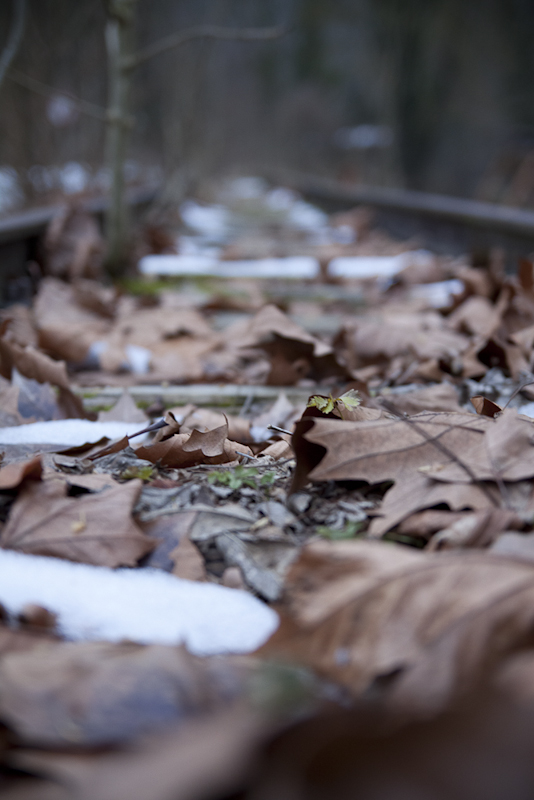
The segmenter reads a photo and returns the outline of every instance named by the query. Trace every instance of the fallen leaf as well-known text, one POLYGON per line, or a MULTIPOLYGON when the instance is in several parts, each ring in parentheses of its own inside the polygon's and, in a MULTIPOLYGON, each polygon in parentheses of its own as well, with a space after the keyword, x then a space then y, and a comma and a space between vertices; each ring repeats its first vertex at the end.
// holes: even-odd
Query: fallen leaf
POLYGON ((189 540, 187 536, 183 536, 180 540, 179 544, 170 552, 169 557, 173 563, 172 573, 180 578, 198 581, 203 581, 207 580, 207 576, 204 559, 196 546, 189 540))
POLYGON ((35 456, 32 458, 18 462, 13 462, 0 468, 0 490, 6 490, 18 487, 27 478, 37 480, 41 477, 43 469, 40 456, 35 456))
POLYGON ((477 512, 464 514, 458 519, 454 521, 447 527, 443 528, 434 535, 427 546, 427 551, 474 547, 483 548, 488 546, 506 530, 512 527, 521 527, 522 523, 514 512, 507 509, 488 508, 477 512))
POLYGON ((228 427, 226 422, 221 427, 203 432, 194 429, 190 434, 183 434, 179 433, 164 441, 151 445, 138 447, 136 451, 139 458, 168 467, 184 468, 203 463, 210 464, 221 464, 231 462, 240 458, 240 452, 252 456, 252 451, 245 445, 230 441, 227 437, 228 427))
POLYGON ((393 545, 368 542, 333 543, 317 542, 306 546, 286 578, 286 606, 294 632, 285 638, 282 627, 259 653, 284 655, 318 670, 327 677, 344 685, 357 697, 374 686, 381 686, 388 704, 414 713, 436 711, 447 706, 452 698, 472 688, 483 672, 508 653, 530 642, 534 613, 534 564, 476 552, 427 554, 393 545))
POLYGON ((208 711, 226 703, 238 694, 240 687, 239 673, 228 663, 215 659, 203 659, 190 655, 184 648, 159 645, 146 646, 133 644, 43 642, 39 647, 25 652, 8 653, 0 660, 0 716, 22 739, 48 746, 94 746, 127 741, 140 735, 182 720, 186 716, 208 711))
POLYGON ((496 419, 488 419, 489 424, 485 429, 483 437, 472 443, 472 447, 462 453, 461 459, 471 472, 471 477, 457 462, 452 462, 437 471, 429 470, 428 474, 436 480, 450 482, 465 482, 473 479, 482 480, 492 480, 517 481, 534 477, 534 448, 532 440, 534 433, 534 425, 532 419, 519 415, 515 409, 504 409, 496 419))
POLYGON ((445 483, 434 480, 422 471, 400 480, 386 492, 376 516, 372 519, 368 532, 369 537, 377 538, 383 535, 412 514, 419 511, 446 506, 452 511, 458 511, 466 509, 475 510, 486 510, 490 506, 499 507, 502 499, 497 486, 486 486, 484 491, 479 485, 468 483, 445 483))
POLYGON ((95 415, 85 411, 82 400, 72 392, 66 370, 66 366, 64 362, 55 361, 43 353, 29 346, 23 348, 0 337, 0 370, 5 377, 10 377, 12 369, 15 368, 24 376, 42 383, 49 383, 57 387, 59 392, 58 403, 66 418, 78 418, 93 419, 95 415))
POLYGON ((266 305, 248 322, 246 330, 242 332, 240 347, 254 348, 259 347, 268 354, 271 362, 271 369, 267 380, 268 384, 281 386, 294 384, 300 379, 309 377, 319 381, 324 378, 335 375, 349 377, 345 367, 337 360, 332 348, 307 332, 288 317, 274 305, 266 305))
POLYGON ((98 418, 98 422, 113 421, 139 423, 140 426, 148 420, 147 415, 137 405, 128 391, 124 390, 120 397, 113 407, 108 411, 99 411, 98 418))
MULTIPOLYGON (((56 785, 72 787, 78 800, 100 800, 112 796, 118 800, 146 800, 147 796, 152 800, 192 800, 202 797, 231 795, 242 789, 259 745, 271 725, 256 712, 239 702, 189 720, 187 725, 173 726, 165 732, 145 736, 125 749, 108 752, 91 752, 87 754, 20 749, 10 757, 10 765, 26 772, 50 775, 57 781, 56 785)), ((38 795, 30 800, 48 800, 48 795, 38 795)), ((67 800, 67 796, 63 795, 50 800, 67 800)))
MULTIPOLYGON (((463 412, 458 400, 458 393, 454 386, 446 381, 433 385, 406 392, 384 395, 385 399, 391 402, 398 412, 410 415, 414 415, 426 411, 463 412)), ((380 404, 381 395, 377 399, 380 404)))
POLYGON ((394 720, 369 700, 348 708, 304 716, 276 733, 261 750, 245 797, 283 797, 287 799, 328 797, 332 799, 387 800, 392 798, 450 800, 529 800, 534 778, 534 770, 531 754, 531 741, 534 734, 534 716, 531 703, 484 688, 439 716, 423 720, 394 720))
MULTIPOLYGON (((443 448, 461 458, 479 444, 487 425, 492 423, 487 418, 464 414, 430 412, 411 417, 412 424, 403 419, 379 419, 375 421, 347 422, 330 419, 315 419, 307 421, 310 426, 309 430, 301 434, 305 442, 327 451, 318 464, 309 472, 309 478, 314 481, 337 480, 361 480, 376 483, 405 477, 408 470, 415 470, 428 464, 449 463, 451 458, 443 448)), ((293 445, 297 458, 297 469, 300 459, 306 457, 294 434, 293 445)))
POLYGON ((38 331, 40 346, 54 357, 76 363, 83 363, 87 358, 91 345, 105 336, 112 326, 109 313, 104 314, 94 308, 89 308, 79 302, 80 296, 75 287, 53 277, 45 277, 40 283, 33 310, 38 331))
POLYGON ((470 398, 470 400, 477 414, 493 418, 503 410, 502 407, 487 398, 480 396, 474 396, 470 398))
POLYGON ((111 567, 136 565, 139 559, 153 548, 154 543, 142 533, 131 517, 131 510, 140 493, 142 482, 135 480, 100 492, 84 494, 78 497, 70 497, 66 495, 67 484, 62 481, 49 481, 25 485, 12 507, 8 520, 1 532, 0 543, 3 548, 12 549, 37 555, 46 555, 91 564, 111 567))

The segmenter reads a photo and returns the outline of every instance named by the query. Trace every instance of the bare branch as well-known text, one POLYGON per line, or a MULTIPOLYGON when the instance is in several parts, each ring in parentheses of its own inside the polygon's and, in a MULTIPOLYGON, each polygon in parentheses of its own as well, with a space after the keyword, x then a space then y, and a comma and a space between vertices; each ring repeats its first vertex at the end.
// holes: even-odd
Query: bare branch
POLYGON ((268 28, 229 28, 221 26, 207 25, 199 25, 176 33, 162 39, 124 60, 123 69, 132 69, 158 55, 195 39, 202 38, 208 38, 237 41, 265 41, 281 37, 288 32, 288 28, 284 25, 268 28))
POLYGON ((95 104, 82 100, 69 92, 51 87, 16 70, 10 69, 7 75, 9 79, 29 90, 42 96, 51 97, 59 95, 63 95, 71 100, 76 106, 79 112, 103 121, 107 121, 107 114, 106 109, 95 104))
POLYGON ((24 29, 26 12, 26 0, 14 0, 13 5, 13 16, 12 25, 6 45, 0 57, 0 87, 4 79, 6 73, 19 47, 22 37, 24 29))

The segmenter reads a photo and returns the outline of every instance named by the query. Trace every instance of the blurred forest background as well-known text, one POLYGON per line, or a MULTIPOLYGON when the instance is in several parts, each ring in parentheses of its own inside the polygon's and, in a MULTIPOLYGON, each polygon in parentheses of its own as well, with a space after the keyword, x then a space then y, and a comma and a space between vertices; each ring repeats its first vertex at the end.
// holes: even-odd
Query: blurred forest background
MULTIPOLYGON (((234 28, 287 25, 288 34, 265 43, 199 39, 152 58, 132 73, 132 125, 127 164, 128 178, 140 181, 164 178, 167 193, 177 200, 205 179, 223 173, 269 174, 270 170, 299 170, 349 181, 405 187, 526 206, 534 206, 534 2, 528 0, 232 0, 139 0, 137 7, 137 47, 142 48, 174 32, 205 22, 234 28)), ((22 41, 0 88, 0 210, 39 202, 61 191, 71 192, 105 187, 103 110, 108 99, 105 39, 106 5, 102 0, 28 0, 22 41)), ((6 43, 13 17, 13 3, 0 3, 0 48, 6 43)))

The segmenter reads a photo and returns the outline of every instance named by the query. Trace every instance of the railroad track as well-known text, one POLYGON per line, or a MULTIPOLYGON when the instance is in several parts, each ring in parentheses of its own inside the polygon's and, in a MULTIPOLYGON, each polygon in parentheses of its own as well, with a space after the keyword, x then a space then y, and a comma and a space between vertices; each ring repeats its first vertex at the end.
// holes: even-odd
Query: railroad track
POLYGON ((530 210, 417 191, 373 186, 350 186, 338 181, 302 173, 285 172, 272 177, 298 191, 311 201, 330 211, 343 210, 356 205, 365 205, 374 210, 374 223, 400 239, 415 237, 420 245, 435 252, 455 255, 498 247, 504 250, 510 270, 516 267, 517 258, 527 256, 534 252, 534 210, 530 210))
MULTIPOLYGON (((31 296, 31 279, 27 271, 27 262, 39 259, 40 243, 50 222, 63 210, 64 205, 49 205, 20 212, 0 219, 0 305, 4 305, 20 300, 28 300, 31 296)), ((128 192, 128 204, 133 208, 139 208, 147 205, 155 199, 158 187, 154 185, 132 188, 128 192)), ((107 206, 107 198, 93 198, 82 202, 82 209, 102 219, 107 206)))
MULTIPOLYGON (((513 270, 519 257, 529 256, 534 250, 534 211, 440 195, 408 190, 371 186, 349 186, 337 181, 307 174, 285 171, 269 175, 276 182, 291 186, 312 201, 329 211, 342 210, 358 205, 365 205, 374 210, 375 224, 399 239, 415 238, 419 246, 438 252, 455 255, 498 247, 505 252, 508 269, 513 270)), ((30 281, 26 271, 27 262, 38 256, 40 241, 49 223, 60 210, 59 205, 25 211, 0 220, 0 305, 15 301, 29 291, 25 283, 30 281)), ((149 203, 156 195, 155 187, 143 187, 130 192, 131 206, 141 206, 149 203)), ((105 198, 85 202, 85 209, 101 217, 106 207, 105 198)))

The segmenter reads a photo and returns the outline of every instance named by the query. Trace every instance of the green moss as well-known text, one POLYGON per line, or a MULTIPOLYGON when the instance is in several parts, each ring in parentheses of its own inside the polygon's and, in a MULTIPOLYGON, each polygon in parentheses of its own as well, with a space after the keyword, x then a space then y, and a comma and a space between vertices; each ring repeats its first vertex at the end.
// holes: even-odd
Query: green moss
POLYGON ((123 480, 140 479, 144 481, 150 481, 154 475, 154 467, 147 465, 143 465, 138 467, 134 466, 129 467, 122 472, 121 477, 123 480))
POLYGON ((270 471, 265 473, 260 477, 257 469, 253 467, 248 467, 238 466, 232 470, 219 470, 211 472, 208 478, 208 482, 212 484, 216 483, 227 486, 236 491, 246 485, 251 488, 264 487, 268 487, 272 485, 276 479, 276 474, 270 471))
POLYGON ((356 522, 347 522, 343 528, 339 529, 326 526, 319 526, 315 529, 317 534, 325 538, 332 540, 343 540, 357 538, 358 536, 363 534, 366 523, 363 521, 356 522))

